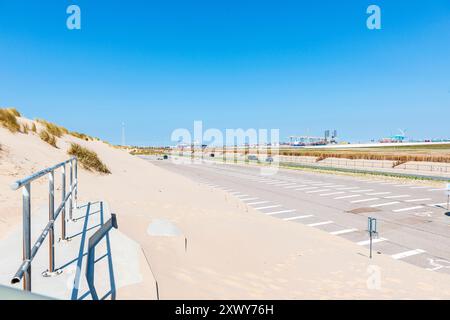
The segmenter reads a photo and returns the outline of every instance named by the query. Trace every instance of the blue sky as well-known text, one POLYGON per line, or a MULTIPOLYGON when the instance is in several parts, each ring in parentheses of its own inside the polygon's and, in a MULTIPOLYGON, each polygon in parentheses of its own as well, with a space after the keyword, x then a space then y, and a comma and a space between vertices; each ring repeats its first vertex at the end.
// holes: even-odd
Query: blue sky
POLYGON ((405 129, 411 138, 429 138, 450 137, 450 1, 446 0, 332 1, 247 1, 243 0, 189 1, 97 1, 74 0, 70 1, 0 0, 0 106, 16 106, 27 118, 41 117, 75 130, 98 136, 113 143, 121 143, 121 121, 126 123, 127 143, 141 145, 169 143, 172 130, 179 128, 192 128, 194 120, 202 120, 206 128, 279 128, 282 138, 302 134, 321 135, 325 129, 337 129, 342 140, 365 141, 395 134, 398 128, 405 129), (366 9, 371 4, 380 5, 382 12, 382 30, 367 30, 366 25, 366 9), (71 4, 80 5, 82 17, 82 30, 66 29, 66 7, 71 4))

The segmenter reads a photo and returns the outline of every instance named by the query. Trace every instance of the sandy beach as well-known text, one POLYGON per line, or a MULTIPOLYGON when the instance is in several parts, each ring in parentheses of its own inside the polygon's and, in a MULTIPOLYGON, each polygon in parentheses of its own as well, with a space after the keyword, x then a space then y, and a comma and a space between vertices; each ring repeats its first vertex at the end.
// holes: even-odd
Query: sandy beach
MULTIPOLYGON (((373 260, 368 259, 367 249, 343 239, 303 225, 280 220, 259 213, 253 209, 244 205, 225 192, 206 187, 181 176, 159 168, 144 160, 112 147, 100 141, 85 141, 66 134, 57 141, 57 149, 45 143, 35 134, 12 133, 0 126, 0 239, 6 237, 11 228, 21 223, 21 194, 9 188, 11 182, 69 158, 66 152, 71 142, 75 142, 96 152, 112 173, 108 175, 97 174, 83 169, 79 169, 79 202, 101 199, 108 203, 112 211, 118 215, 120 222, 120 231, 140 244, 148 262, 159 285, 161 299, 450 299, 450 276, 428 271, 383 255, 376 255, 373 260), (155 221, 169 221, 181 232, 173 237, 153 235, 148 231, 155 221), (380 271, 381 287, 374 288, 370 285, 372 272, 376 269, 380 271)), ((144 283, 118 288, 118 298, 140 299, 150 284, 144 283)), ((46 202, 46 179, 33 184, 33 205, 46 202)), ((31 122, 22 117, 20 122, 31 122)))

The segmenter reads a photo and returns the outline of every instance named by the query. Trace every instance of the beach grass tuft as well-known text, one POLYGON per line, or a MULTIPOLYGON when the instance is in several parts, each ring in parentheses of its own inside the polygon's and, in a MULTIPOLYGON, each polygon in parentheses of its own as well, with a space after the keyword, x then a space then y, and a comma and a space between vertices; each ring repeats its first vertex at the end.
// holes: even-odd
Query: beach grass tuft
POLYGON ((39 135, 41 139, 42 140, 46 142, 52 146, 56 148, 57 148, 56 141, 56 137, 46 130, 42 130, 39 135))
POLYGON ((36 119, 37 122, 42 124, 45 127, 49 134, 51 134, 59 138, 60 137, 65 134, 68 134, 69 132, 67 129, 61 126, 59 126, 55 124, 42 119, 36 119))
POLYGON ((20 126, 17 120, 17 115, 18 113, 20 117, 20 113, 15 109, 9 108, 10 109, 4 108, 0 108, 0 125, 4 127, 13 133, 20 131, 20 126))
POLYGON ((102 173, 109 174, 111 173, 107 166, 101 161, 96 153, 75 143, 72 143, 69 150, 68 149, 68 154, 77 157, 82 167, 90 171, 96 171, 102 173))

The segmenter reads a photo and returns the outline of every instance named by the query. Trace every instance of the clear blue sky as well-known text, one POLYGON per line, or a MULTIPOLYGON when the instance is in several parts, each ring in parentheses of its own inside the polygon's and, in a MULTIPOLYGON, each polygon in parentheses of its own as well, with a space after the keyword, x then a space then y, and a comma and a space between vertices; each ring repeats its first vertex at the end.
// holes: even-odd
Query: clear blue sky
POLYGON ((225 128, 280 128, 282 139, 294 134, 321 135, 324 129, 338 129, 342 140, 361 141, 397 134, 397 128, 405 128, 409 136, 416 138, 450 137, 450 0, 404 0, 286 1, 238 0, 128 1, 74 0, 70 1, 0 0, 0 106, 16 106, 27 117, 42 117, 75 130, 98 136, 113 143, 121 143, 121 121, 126 123, 127 143, 140 145, 168 143, 173 129, 182 127, 191 128, 194 120, 203 120, 206 127, 225 128), (80 5, 82 12, 82 31, 71 31, 66 28, 66 7, 71 4, 80 5), (372 3, 382 8, 382 30, 371 31, 366 28, 366 8, 372 3))

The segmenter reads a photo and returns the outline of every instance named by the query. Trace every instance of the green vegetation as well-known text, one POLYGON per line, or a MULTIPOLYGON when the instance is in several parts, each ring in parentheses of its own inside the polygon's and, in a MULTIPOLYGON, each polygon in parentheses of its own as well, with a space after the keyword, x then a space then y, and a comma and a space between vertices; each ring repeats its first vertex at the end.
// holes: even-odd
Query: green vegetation
POLYGON ((37 131, 36 124, 33 122, 31 129, 32 132, 36 133, 37 131))
POLYGON ((70 132, 69 134, 80 139, 87 141, 92 141, 96 139, 92 137, 83 133, 75 132, 70 132))
POLYGON ((61 137, 63 134, 67 134, 70 132, 65 128, 52 123, 45 120, 40 119, 36 119, 37 122, 42 124, 45 127, 49 134, 53 135, 57 137, 61 137))
POLYGON ((96 171, 101 173, 110 174, 111 172, 107 167, 98 157, 96 153, 77 144, 72 142, 70 149, 68 150, 68 154, 77 157, 81 165, 86 169, 90 171, 96 171))
POLYGON ((8 110, 17 117, 21 117, 21 114, 20 113, 17 109, 13 108, 9 108, 8 110))
POLYGON ((42 140, 46 142, 52 146, 56 148, 57 148, 56 141, 56 137, 50 133, 46 130, 42 130, 39 135, 41 139, 42 140))
POLYGON ((10 109, 0 108, 0 125, 4 127, 13 133, 20 131, 20 126, 17 120, 17 115, 21 116, 20 115, 16 109, 10 109))
POLYGON ((22 133, 27 134, 28 134, 29 128, 27 124, 26 123, 22 125, 22 133))
MULTIPOLYGON (((169 148, 153 147, 131 147, 132 149, 129 154, 136 155, 160 155, 167 154, 170 150, 169 148)), ((130 147, 115 146, 117 147, 115 148, 125 149, 129 149, 130 147)))
POLYGON ((316 161, 320 161, 329 158, 342 158, 354 160, 381 160, 394 161, 396 166, 409 161, 432 162, 437 162, 450 163, 450 144, 445 144, 441 145, 406 146, 391 147, 343 149, 285 149, 280 150, 280 155, 291 156, 304 156, 317 157, 316 161))

